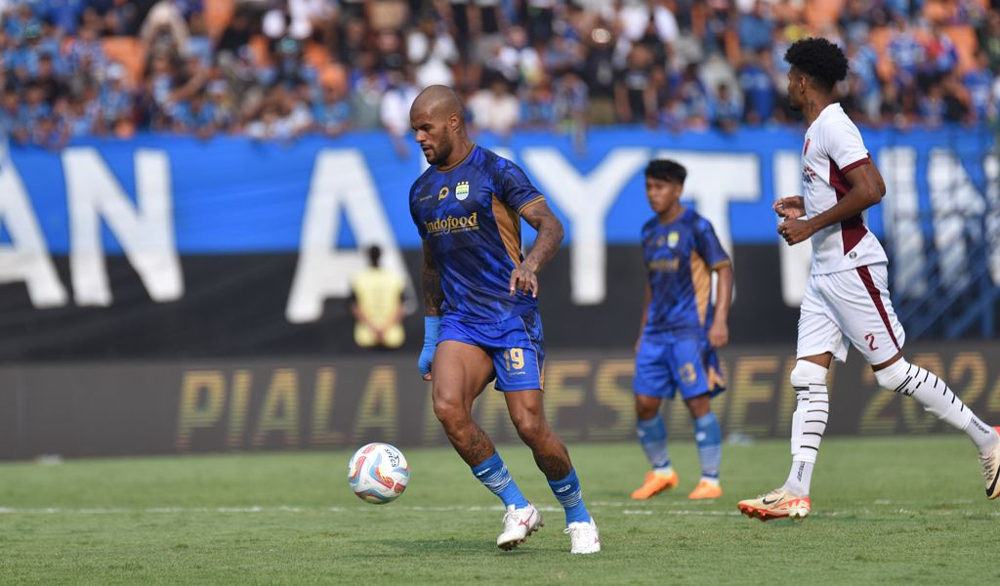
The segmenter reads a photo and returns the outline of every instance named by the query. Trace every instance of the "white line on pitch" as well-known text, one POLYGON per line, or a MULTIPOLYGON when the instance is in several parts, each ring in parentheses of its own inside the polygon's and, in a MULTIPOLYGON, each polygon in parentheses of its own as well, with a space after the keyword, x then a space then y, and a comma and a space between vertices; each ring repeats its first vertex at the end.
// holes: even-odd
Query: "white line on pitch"
MULTIPOLYGON (((90 515, 111 514, 260 514, 287 513, 294 514, 311 513, 376 513, 387 509, 360 504, 350 507, 333 506, 327 507, 316 507, 283 505, 279 506, 169 507, 128 508, 116 507, 102 508, 98 507, 76 508, 54 507, 25 508, 13 507, 0 507, 0 515, 45 515, 68 514, 90 515)), ((843 510, 820 510, 817 516, 871 515, 893 515, 952 516, 960 513, 953 510, 922 509, 919 505, 968 504, 973 501, 895 501, 879 500, 872 503, 877 508, 871 509, 866 507, 843 510), (918 507, 903 507, 904 503, 918 507)), ((596 501, 589 506, 596 511, 608 508, 618 509, 619 514, 630 515, 738 516, 739 512, 689 508, 703 503, 679 502, 661 502, 645 507, 644 503, 626 502, 606 502, 596 501)), ((389 509, 397 511, 420 512, 503 512, 503 506, 430 506, 393 504, 389 509)), ((562 512, 562 508, 555 506, 538 506, 539 511, 554 513, 562 512)), ((990 517, 1000 517, 1000 510, 984 514, 990 517)))

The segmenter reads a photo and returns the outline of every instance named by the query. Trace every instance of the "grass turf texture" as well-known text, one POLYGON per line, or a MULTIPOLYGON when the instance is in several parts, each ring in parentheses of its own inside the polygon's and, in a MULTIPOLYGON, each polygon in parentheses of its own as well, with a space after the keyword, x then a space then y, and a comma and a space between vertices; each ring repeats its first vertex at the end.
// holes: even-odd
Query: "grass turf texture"
POLYGON ((788 471, 787 441, 724 446, 723 498, 713 502, 691 502, 685 497, 699 479, 694 444, 673 444, 672 456, 681 476, 680 488, 646 502, 629 501, 628 494, 640 483, 646 467, 638 444, 581 444, 570 446, 589 507, 601 529, 603 552, 592 556, 570 556, 562 512, 523 445, 502 446, 500 451, 527 497, 542 508, 548 525, 517 550, 505 554, 494 547, 502 515, 499 501, 484 489, 450 448, 405 450, 412 471, 411 484, 399 500, 383 507, 363 503, 352 495, 345 480, 349 451, 71 461, 51 466, 28 463, 0 464, 0 583, 7 584, 452 584, 464 583, 599 584, 952 584, 990 582, 1000 579, 996 550, 1000 529, 1000 502, 986 501, 975 451, 964 437, 949 436, 879 439, 826 439, 813 481, 814 514, 805 521, 776 520, 766 524, 737 515, 736 502, 780 485, 788 471))

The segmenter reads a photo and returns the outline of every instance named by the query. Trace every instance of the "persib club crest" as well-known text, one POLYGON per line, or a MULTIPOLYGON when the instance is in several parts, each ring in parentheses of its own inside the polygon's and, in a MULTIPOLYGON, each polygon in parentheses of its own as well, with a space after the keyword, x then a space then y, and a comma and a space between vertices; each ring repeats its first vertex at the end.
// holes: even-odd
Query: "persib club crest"
POLYGON ((675 248, 679 241, 679 232, 673 231, 668 234, 667 240, 667 245, 671 248, 675 248))
POLYGON ((459 182, 455 189, 455 195, 457 200, 461 201, 465 200, 469 194, 469 182, 459 182))

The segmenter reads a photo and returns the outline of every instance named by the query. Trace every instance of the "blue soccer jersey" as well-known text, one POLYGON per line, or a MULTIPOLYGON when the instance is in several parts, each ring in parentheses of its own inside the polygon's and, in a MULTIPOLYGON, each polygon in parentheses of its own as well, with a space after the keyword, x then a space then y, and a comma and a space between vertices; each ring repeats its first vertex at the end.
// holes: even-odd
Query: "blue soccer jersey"
POLYGON ((526 207, 545 200, 518 166, 486 149, 475 145, 467 158, 454 168, 443 172, 432 166, 417 179, 410 190, 409 199, 411 214, 421 236, 428 245, 440 275, 444 297, 443 312, 467 322, 494 323, 537 310, 537 299, 519 291, 512 296, 508 292, 511 272, 524 259, 521 253, 520 214, 526 207))
POLYGON ((653 218, 644 225, 641 234, 645 265, 652 294, 644 334, 703 335, 710 326, 713 316, 711 297, 711 272, 730 263, 730 259, 722 247, 710 223, 692 210, 686 209, 676 220, 667 224, 661 223, 659 218, 653 218))

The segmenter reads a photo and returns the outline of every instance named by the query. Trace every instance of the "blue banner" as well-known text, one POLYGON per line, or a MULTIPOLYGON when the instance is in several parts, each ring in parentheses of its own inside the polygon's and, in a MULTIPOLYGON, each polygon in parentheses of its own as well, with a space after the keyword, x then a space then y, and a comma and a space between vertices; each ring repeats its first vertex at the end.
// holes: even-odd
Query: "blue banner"
MULTIPOLYGON (((299 251, 310 192, 316 187, 319 160, 323 154, 347 154, 336 165, 354 160, 366 167, 345 177, 344 192, 366 198, 372 189, 400 248, 419 248, 419 240, 408 211, 408 188, 425 167, 415 143, 408 158, 397 155, 388 137, 380 133, 351 133, 336 139, 306 137, 292 143, 260 143, 246 138, 218 137, 209 140, 144 134, 130 141, 99 139, 74 142, 61 153, 14 147, 10 156, 51 254, 67 254, 71 247, 72 205, 69 191, 95 189, 89 182, 110 176, 135 206, 142 189, 163 191, 170 205, 176 249, 180 254, 224 254, 299 251), (148 167, 146 179, 139 180, 141 153, 154 155, 166 165, 148 167)), ((774 214, 769 208, 775 196, 793 195, 800 184, 795 169, 782 167, 798 160, 802 144, 802 128, 748 129, 731 135, 713 132, 674 135, 634 128, 602 128, 589 131, 585 152, 576 151, 569 137, 545 132, 521 132, 505 142, 490 136, 475 137, 478 142, 507 156, 522 166, 564 221, 569 243, 579 236, 579 218, 591 201, 602 206, 605 244, 636 244, 640 227, 651 214, 644 196, 642 170, 647 160, 665 150, 683 162, 695 161, 687 182, 697 208, 715 222, 728 226, 728 235, 719 235, 731 244, 777 243, 774 214), (571 213, 570 202, 581 206, 571 213)), ((946 128, 904 132, 888 129, 865 129, 862 136, 890 186, 910 186, 920 212, 931 210, 934 183, 943 172, 980 194, 986 194, 988 179, 984 162, 995 140, 986 129, 946 128), (906 154, 904 169, 885 159, 888 152, 906 154), (932 168, 934 159, 951 163, 947 170, 932 168)), ((334 245, 351 248, 360 217, 344 209, 334 245)), ((116 254, 122 250, 112 229, 101 225, 106 252, 116 254)), ((869 224, 881 236, 883 205, 870 210, 869 224)), ((11 241, 10 215, 0 215, 0 241, 11 241)))

